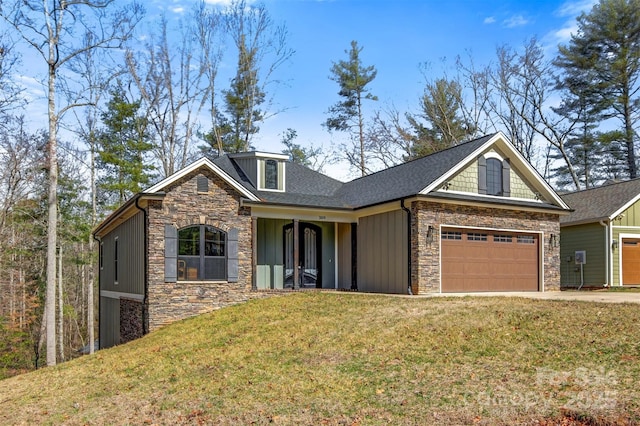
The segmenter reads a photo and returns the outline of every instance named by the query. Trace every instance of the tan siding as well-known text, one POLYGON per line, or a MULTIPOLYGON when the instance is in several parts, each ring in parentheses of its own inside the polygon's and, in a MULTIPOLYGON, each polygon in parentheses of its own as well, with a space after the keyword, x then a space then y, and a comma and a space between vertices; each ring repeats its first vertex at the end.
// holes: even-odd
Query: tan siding
POLYGON ((560 254, 561 266, 561 285, 563 288, 572 287, 577 287, 581 284, 580 266, 575 264, 575 252, 583 250, 586 251, 586 263, 584 266, 584 286, 603 286, 606 282, 606 254, 604 245, 606 236, 606 228, 597 223, 593 224, 589 224, 565 227, 561 227, 561 250, 560 254))
POLYGON ((613 226, 630 227, 640 227, 640 202, 637 202, 624 211, 619 217, 618 219, 613 221, 613 226))
POLYGON ((360 218, 358 229, 358 289, 362 291, 392 293, 405 293, 408 281, 407 268, 407 226, 406 215, 401 209, 391 212, 360 218))
POLYGON ((144 219, 143 213, 139 212, 113 230, 102 239, 103 247, 103 266, 100 276, 102 290, 113 291, 134 294, 144 294, 144 219), (117 238, 118 244, 118 283, 115 282, 115 242, 117 238))

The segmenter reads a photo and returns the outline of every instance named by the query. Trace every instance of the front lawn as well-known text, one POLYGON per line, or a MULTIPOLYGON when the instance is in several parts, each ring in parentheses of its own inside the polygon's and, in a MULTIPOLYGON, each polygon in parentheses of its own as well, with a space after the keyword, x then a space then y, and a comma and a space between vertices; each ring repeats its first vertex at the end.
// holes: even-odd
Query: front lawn
POLYGON ((129 344, 107 350, 55 367, 0 381, 0 423, 53 424, 364 424, 633 424, 640 421, 640 310, 637 305, 535 300, 515 298, 415 298, 315 292, 289 295, 254 301, 174 324, 129 344))

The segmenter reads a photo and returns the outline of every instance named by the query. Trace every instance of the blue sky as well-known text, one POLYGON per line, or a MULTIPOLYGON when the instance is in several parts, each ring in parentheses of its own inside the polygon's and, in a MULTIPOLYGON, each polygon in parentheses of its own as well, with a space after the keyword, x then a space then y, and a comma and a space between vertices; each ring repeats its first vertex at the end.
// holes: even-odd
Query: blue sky
MULTIPOLYGON (((370 86, 371 92, 379 97, 376 107, 394 105, 401 111, 412 110, 416 112, 425 81, 419 65, 425 62, 430 62, 433 77, 441 76, 445 72, 452 74, 455 57, 470 52, 477 66, 485 65, 494 60, 496 47, 507 43, 517 48, 534 35, 547 47, 548 54, 553 55, 559 43, 565 43, 575 26, 575 18, 582 11, 588 11, 593 4, 593 0, 581 1, 483 1, 465 0, 461 1, 409 0, 386 1, 376 0, 267 0, 265 4, 275 22, 285 22, 289 32, 289 43, 296 52, 290 63, 281 69, 279 76, 288 81, 286 86, 279 86, 275 100, 287 109, 265 123, 255 145, 259 150, 281 151, 279 134, 290 126, 298 131, 297 142, 303 145, 328 146, 341 140, 339 136, 330 134, 320 125, 327 117, 326 110, 338 100, 338 85, 328 78, 332 62, 346 58, 345 50, 349 48, 351 40, 356 40, 364 48, 361 56, 365 65, 374 65, 379 73, 370 86)), ((343 168, 333 170, 344 180, 350 174, 343 168)))

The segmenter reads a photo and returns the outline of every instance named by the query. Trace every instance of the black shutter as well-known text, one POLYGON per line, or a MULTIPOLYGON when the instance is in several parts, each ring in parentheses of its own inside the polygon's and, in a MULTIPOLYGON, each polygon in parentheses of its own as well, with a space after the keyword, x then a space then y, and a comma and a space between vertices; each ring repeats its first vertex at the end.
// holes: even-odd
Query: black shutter
POLYGON ((238 252, 238 229, 231 229, 227 235, 227 278, 228 282, 238 282, 239 275, 238 252))
POLYGON ((502 195, 506 197, 510 197, 510 164, 508 159, 504 159, 502 163, 502 187, 503 185, 502 195))
POLYGON ((487 194, 487 177, 486 160, 484 156, 478 157, 478 194, 487 194))
POLYGON ((165 225, 165 282, 177 282, 177 268, 178 236, 177 229, 171 225, 165 225))

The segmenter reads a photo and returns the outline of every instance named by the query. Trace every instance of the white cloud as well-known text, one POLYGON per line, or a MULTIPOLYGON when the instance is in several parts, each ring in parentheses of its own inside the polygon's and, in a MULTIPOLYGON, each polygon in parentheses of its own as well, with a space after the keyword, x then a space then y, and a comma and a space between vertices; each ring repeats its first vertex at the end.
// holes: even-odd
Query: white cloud
POLYGON ((524 16, 520 15, 514 15, 509 18, 503 21, 503 24, 508 28, 513 28, 523 26, 529 23, 529 22, 524 16))
POLYGON ((184 12, 185 10, 185 8, 181 6, 177 6, 169 9, 171 12, 180 14, 184 12))
POLYGON ((496 21, 495 17, 491 16, 487 17, 486 17, 483 22, 485 24, 492 24, 496 22, 496 21))
POLYGON ((596 0, 578 0, 574 1, 568 1, 564 3, 560 6, 556 12, 557 15, 563 17, 567 16, 573 18, 577 16, 583 12, 589 11, 597 2, 596 0))

